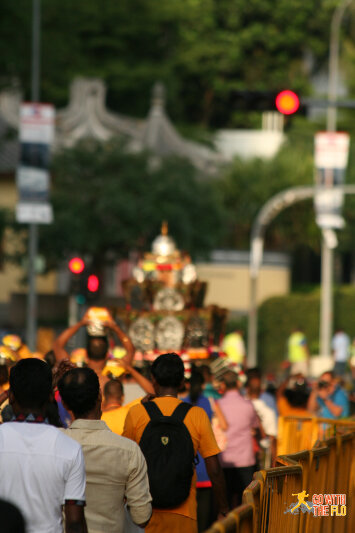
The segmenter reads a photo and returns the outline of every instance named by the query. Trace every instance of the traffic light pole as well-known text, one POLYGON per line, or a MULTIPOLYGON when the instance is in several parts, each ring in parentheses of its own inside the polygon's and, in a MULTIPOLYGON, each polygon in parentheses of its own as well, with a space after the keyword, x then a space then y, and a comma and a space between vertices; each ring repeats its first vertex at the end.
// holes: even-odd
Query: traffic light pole
MULTIPOLYGON (((29 227, 28 284, 27 314, 26 321, 26 341, 31 351, 36 351, 37 324, 37 303, 36 280, 36 260, 38 249, 38 225, 32 222, 29 227)), ((40 75, 40 0, 33 0, 32 29, 32 71, 31 96, 32 102, 38 102, 40 98, 40 89, 39 85, 40 75)))
POLYGON ((69 299, 69 307, 68 312, 69 310, 68 317, 68 326, 71 327, 75 325, 78 322, 79 318, 79 305, 77 301, 76 295, 72 294, 70 294, 69 299))

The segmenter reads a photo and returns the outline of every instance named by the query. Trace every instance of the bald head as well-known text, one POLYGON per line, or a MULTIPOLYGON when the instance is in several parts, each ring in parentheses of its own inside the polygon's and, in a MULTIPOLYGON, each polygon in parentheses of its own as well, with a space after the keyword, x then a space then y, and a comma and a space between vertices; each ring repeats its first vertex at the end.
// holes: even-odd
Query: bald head
POLYGON ((111 379, 105 384, 104 391, 104 398, 106 403, 107 403, 114 400, 120 403, 122 401, 124 393, 123 385, 122 385, 121 381, 115 379, 111 379))

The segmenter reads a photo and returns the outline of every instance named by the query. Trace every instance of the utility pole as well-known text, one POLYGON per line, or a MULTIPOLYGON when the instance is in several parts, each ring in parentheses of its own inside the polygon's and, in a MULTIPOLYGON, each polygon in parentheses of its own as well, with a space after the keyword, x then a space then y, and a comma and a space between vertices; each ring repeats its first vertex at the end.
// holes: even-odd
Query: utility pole
MULTIPOLYGON (((320 318, 320 354, 329 356, 331 353, 331 341, 333 330, 333 277, 334 247, 332 248, 329 241, 329 231, 333 232, 333 230, 322 230, 322 237, 321 276, 321 295, 320 318)), ((328 103, 333 102, 336 104, 337 98, 337 90, 339 59, 339 37, 341 24, 346 8, 350 5, 353 0, 343 0, 343 2, 336 8, 332 18, 331 24, 329 58, 328 89, 328 103)), ((327 132, 335 132, 337 128, 337 109, 336 105, 327 105, 327 132)), ((335 239, 336 246, 336 238, 334 234, 330 241, 335 239)))
MULTIPOLYGON (((31 351, 36 351, 37 324, 37 303, 36 280, 36 260, 38 248, 38 225, 30 222, 29 227, 28 276, 28 291, 27 308, 26 331, 26 341, 31 351)), ((32 21, 32 59, 31 82, 31 98, 32 102, 39 102, 40 98, 40 28, 41 24, 40 15, 40 0, 33 0, 32 21)))

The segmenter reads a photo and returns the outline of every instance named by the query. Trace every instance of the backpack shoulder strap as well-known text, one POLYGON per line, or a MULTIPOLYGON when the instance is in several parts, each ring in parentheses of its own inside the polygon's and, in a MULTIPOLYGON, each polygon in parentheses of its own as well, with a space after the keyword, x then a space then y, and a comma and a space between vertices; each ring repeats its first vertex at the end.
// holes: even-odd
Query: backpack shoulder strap
POLYGON ((176 420, 182 422, 185 418, 188 412, 193 406, 189 403, 185 402, 181 402, 175 409, 171 416, 176 420))
POLYGON ((161 411, 155 402, 151 401, 150 401, 142 403, 142 404, 146 410, 150 419, 153 420, 162 417, 163 415, 161 411))

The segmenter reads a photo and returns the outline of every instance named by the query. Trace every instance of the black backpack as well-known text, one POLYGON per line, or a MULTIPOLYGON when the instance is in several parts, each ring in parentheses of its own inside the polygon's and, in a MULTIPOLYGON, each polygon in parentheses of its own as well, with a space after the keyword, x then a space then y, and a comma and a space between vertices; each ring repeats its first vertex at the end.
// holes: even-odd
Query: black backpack
POLYGON ((150 401, 143 404, 150 418, 149 422, 144 430, 139 444, 147 463, 149 483, 153 507, 162 509, 175 508, 184 502, 189 495, 194 468, 194 452, 193 443, 189 432, 183 421, 192 404, 181 402, 170 416, 164 416, 155 402, 150 401))

